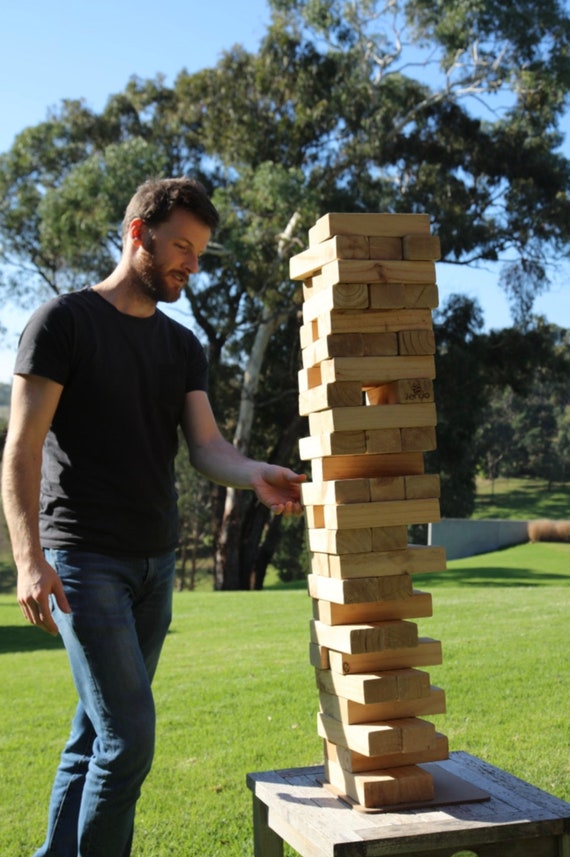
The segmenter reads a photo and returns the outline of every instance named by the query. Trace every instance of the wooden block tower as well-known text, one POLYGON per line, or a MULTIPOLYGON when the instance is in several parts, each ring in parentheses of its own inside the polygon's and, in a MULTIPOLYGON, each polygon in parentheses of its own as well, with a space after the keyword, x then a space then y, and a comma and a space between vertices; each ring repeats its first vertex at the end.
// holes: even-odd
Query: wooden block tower
POLYGON ((302 368, 299 374, 300 414, 308 416, 310 435, 300 440, 301 458, 311 462, 312 480, 303 486, 311 564, 308 589, 313 601, 311 652, 319 694, 318 733, 324 739, 326 779, 333 788, 361 806, 373 808, 426 802, 434 798, 433 776, 419 765, 447 758, 448 742, 425 717, 445 712, 444 691, 431 685, 429 674, 420 668, 441 663, 441 643, 420 636, 414 620, 432 615, 431 595, 413 589, 412 574, 442 570, 446 566, 443 548, 408 545, 408 525, 439 521, 439 477, 424 473, 424 452, 435 448, 436 415, 433 390, 435 344, 431 311, 438 303, 434 261, 439 257, 439 239, 431 234, 427 214, 330 214, 319 219, 309 232, 309 249, 290 259, 290 277, 303 282, 302 368))

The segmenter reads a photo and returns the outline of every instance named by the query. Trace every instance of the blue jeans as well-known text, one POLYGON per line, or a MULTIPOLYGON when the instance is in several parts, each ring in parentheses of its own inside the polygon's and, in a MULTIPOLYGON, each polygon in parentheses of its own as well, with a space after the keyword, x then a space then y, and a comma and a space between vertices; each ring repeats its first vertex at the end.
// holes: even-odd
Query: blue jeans
POLYGON ((174 572, 174 553, 147 559, 117 559, 95 553, 73 550, 47 550, 46 557, 60 575, 72 610, 72 614, 61 613, 52 597, 52 611, 66 649, 79 699, 68 742, 63 752, 52 791, 46 840, 34 857, 127 857, 131 853, 135 808, 142 784, 151 767, 155 740, 155 713, 151 684, 171 619, 174 572))

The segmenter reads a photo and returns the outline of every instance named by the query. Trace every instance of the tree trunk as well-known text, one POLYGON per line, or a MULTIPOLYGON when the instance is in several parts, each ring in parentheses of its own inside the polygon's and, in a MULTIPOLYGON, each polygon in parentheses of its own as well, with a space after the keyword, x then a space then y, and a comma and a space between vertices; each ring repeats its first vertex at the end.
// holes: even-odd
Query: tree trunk
MULTIPOLYGON (((244 456, 248 454, 255 411, 255 398, 258 390, 262 368, 268 346, 273 334, 279 326, 289 316, 290 308, 279 311, 270 305, 265 304, 262 311, 260 322, 245 369, 238 418, 234 435, 233 444, 244 456)), ((244 500, 241 492, 230 487, 227 491, 214 557, 214 577, 216 589, 230 589, 249 588, 241 569, 242 524, 244 500)), ((279 241, 278 259, 282 259, 298 222, 300 215, 295 211, 279 241)))

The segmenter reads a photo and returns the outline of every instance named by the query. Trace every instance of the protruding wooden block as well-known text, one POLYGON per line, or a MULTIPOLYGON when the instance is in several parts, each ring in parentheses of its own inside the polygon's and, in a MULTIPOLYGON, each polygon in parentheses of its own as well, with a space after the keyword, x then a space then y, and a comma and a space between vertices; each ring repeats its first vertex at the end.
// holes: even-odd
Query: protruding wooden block
POLYGON ((324 313, 339 309, 366 309, 369 305, 369 291, 367 283, 336 283, 331 285, 328 281, 324 281, 324 285, 313 295, 304 302, 302 311, 304 324, 311 321, 324 313))
MULTIPOLYGON (((368 259, 370 254, 369 241, 366 235, 337 235, 296 255, 290 259, 290 279, 295 280, 303 280, 310 276, 325 264, 336 259, 368 259)), ((400 255, 402 251, 401 241, 399 242, 400 255)))
POLYGON ((349 357, 342 357, 327 359, 320 364, 322 383, 329 383, 343 381, 359 381, 364 386, 376 386, 406 378, 410 379, 421 378, 431 379, 435 378, 435 364, 433 356, 428 355, 422 356, 366 357, 355 358, 349 357))
MULTIPOLYGON (((337 455, 346 455, 361 454, 367 452, 367 440, 365 431, 342 431, 325 434, 314 434, 299 439, 299 453, 301 460, 309 460, 326 456, 337 455)), ((396 451, 401 451, 401 437, 399 431, 392 444, 396 446, 396 451)))
POLYGON ((416 718, 407 718, 402 720, 362 724, 347 725, 320 712, 318 718, 318 731, 320 736, 334 743, 368 756, 377 756, 390 753, 415 751, 433 746, 435 742, 435 727, 429 722, 416 718))
MULTIPOLYGON (((406 330, 433 329, 432 315, 429 308, 420 308, 408 309, 402 307, 398 309, 337 310, 325 313, 309 323, 314 326, 310 329, 307 324, 301 327, 301 336, 307 344, 328 335, 354 332, 363 333, 375 333, 392 332, 396 333, 406 330)), ((399 293, 405 295, 403 291, 399 293)))
POLYGON ((310 245, 318 244, 335 235, 353 234, 371 236, 392 236, 401 238, 405 235, 416 233, 430 233, 429 215, 425 214, 360 213, 341 213, 331 212, 322 216, 309 231, 308 235, 310 245))
POLYGON ((313 599, 313 613, 315 618, 329 625, 363 623, 402 619, 414 619, 430 617, 432 613, 432 598, 430 593, 413 590, 411 596, 388 600, 349 604, 341 604, 326 600, 313 599))
MULTIPOLYGON (((400 334, 393 332, 383 333, 353 333, 328 335, 312 343, 302 351, 302 362, 304 367, 317 365, 327 359, 340 356, 395 356, 402 353, 399 338, 400 334)), ((418 334, 423 333, 422 341, 427 341, 429 337, 429 331, 419 331, 418 334)), ((427 351, 417 351, 409 353, 434 353, 427 351)), ((415 337, 419 340, 420 336, 415 337)))
MULTIPOLYGON (((438 546, 409 545, 403 549, 392 549, 376 553, 366 552, 355 553, 343 556, 327 555, 327 576, 346 579, 388 575, 395 575, 403 573, 420 574, 446 570, 445 548, 438 546)), ((312 562, 316 561, 313 555, 312 562)))
POLYGON ((325 410, 309 415, 309 429, 312 435, 317 435, 340 431, 371 430, 393 428, 409 428, 435 426, 437 422, 436 406, 431 402, 419 404, 362 405, 358 407, 339 407, 325 410))
POLYGON ((357 673, 374 673, 381 672, 386 670, 438 665, 442 663, 442 650, 440 642, 429 638, 419 638, 418 645, 405 649, 391 651, 368 653, 359 655, 342 653, 328 649, 328 668, 342 674, 357 673))
POLYGON ((366 704, 343 697, 334 690, 328 692, 320 691, 319 696, 321 710, 326 714, 348 725, 386 721, 397 721, 403 718, 432 716, 445 713, 445 695, 442 689, 433 687, 428 695, 423 698, 402 700, 395 698, 393 700, 366 704))
POLYGON ((372 529, 345 530, 344 531, 324 529, 308 529, 307 538, 309 550, 320 553, 339 555, 350 554, 357 552, 367 552, 372 550, 372 529))
POLYGON ((411 598, 413 590, 410 576, 405 574, 346 580, 308 574, 308 591, 312 598, 340 604, 357 604, 383 602, 395 600, 404 600, 411 598))
POLYGON ((329 529, 352 529, 386 526, 408 525, 435 522, 440 520, 439 500, 432 498, 411 500, 328 505, 324 507, 325 527, 329 529))
MULTIPOLYGON (((432 691, 429 674, 423 671, 415 669, 395 670, 376 674, 354 675, 343 676, 328 670, 316 670, 316 681, 318 689, 328 694, 335 694, 339 697, 356 702, 363 706, 391 703, 395 701, 406 701, 428 699, 431 695, 432 691)), ((379 717, 379 720, 390 719, 379 717)))
POLYGON ((429 260, 436 261, 441 258, 441 248, 439 236, 423 234, 409 234, 402 237, 402 246, 403 258, 410 261, 429 260))
POLYGON ((320 275, 324 284, 328 286, 334 286, 338 284, 361 283, 401 284, 406 285, 434 285, 436 281, 434 263, 429 261, 417 262, 382 260, 334 260, 323 266, 320 275))
POLYGON ((405 620, 397 620, 363 624, 330 626, 315 620, 311 620, 311 639, 320 645, 339 652, 350 654, 362 654, 370 652, 382 652, 386 650, 410 648, 418 643, 418 629, 415 623, 405 620))
MULTIPOLYGON (((325 482, 306 482, 301 485, 301 495, 304 506, 333 503, 367 502, 370 498, 370 483, 367 478, 336 480, 325 482)), ((401 479, 401 489, 400 493, 403 500, 405 488, 403 477, 401 479)))
POLYGON ((447 759, 449 755, 449 746, 447 737, 439 733, 436 733, 434 745, 421 751, 409 754, 402 753, 390 754, 374 757, 369 757, 324 740, 324 757, 337 762, 344 770, 355 773, 367 771, 380 770, 394 767, 428 763, 447 759))
POLYGON ((421 452, 409 452, 407 453, 382 454, 374 455, 370 454, 345 456, 335 456, 313 459, 311 463, 313 481, 320 482, 339 479, 364 477, 369 478, 420 474, 424 473, 424 460, 421 452))
POLYGON ((322 384, 302 391, 299 396, 299 412, 303 416, 332 407, 359 407, 362 403, 362 392, 361 385, 358 381, 340 382, 322 384))

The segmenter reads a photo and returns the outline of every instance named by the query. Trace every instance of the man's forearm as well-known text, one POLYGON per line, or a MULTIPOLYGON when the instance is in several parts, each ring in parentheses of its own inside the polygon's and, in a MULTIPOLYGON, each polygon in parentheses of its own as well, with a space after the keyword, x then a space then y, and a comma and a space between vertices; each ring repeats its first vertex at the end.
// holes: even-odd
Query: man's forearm
POLYGON ((2 497, 4 513, 8 526, 14 557, 17 564, 33 560, 42 554, 39 536, 39 499, 41 464, 41 456, 8 441, 4 452, 2 468, 2 497))

